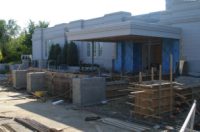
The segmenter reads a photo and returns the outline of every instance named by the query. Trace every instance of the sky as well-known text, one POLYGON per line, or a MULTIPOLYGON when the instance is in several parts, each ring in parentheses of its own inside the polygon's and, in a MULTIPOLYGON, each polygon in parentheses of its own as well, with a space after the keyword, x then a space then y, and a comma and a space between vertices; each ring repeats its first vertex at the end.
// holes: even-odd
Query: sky
POLYGON ((12 19, 16 20, 19 25, 23 28, 27 26, 28 22, 30 19, 36 22, 40 20, 49 22, 51 27, 52 26, 62 23, 67 23, 71 21, 83 19, 89 19, 102 16, 109 13, 121 11, 125 11, 130 12, 134 15, 142 14, 152 12, 163 10, 165 10, 165 0, 0 0, 1 1, 0 14, 0 19, 2 19, 7 20, 12 19))

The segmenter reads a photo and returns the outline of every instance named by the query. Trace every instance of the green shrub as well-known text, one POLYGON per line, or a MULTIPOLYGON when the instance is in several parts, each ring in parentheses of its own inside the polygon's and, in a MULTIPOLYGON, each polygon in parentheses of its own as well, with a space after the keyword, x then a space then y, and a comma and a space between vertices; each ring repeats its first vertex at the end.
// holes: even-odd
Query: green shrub
POLYGON ((68 59, 67 61, 68 56, 67 58, 68 54, 68 43, 66 41, 62 51, 62 64, 68 64, 68 59))
POLYGON ((56 67, 62 63, 62 59, 61 56, 62 58, 61 51, 62 53, 60 45, 58 44, 54 45, 52 45, 50 49, 48 60, 51 60, 56 62, 56 67))
POLYGON ((75 43, 71 41, 68 46, 67 53, 67 57, 68 65, 73 66, 78 66, 79 62, 78 54, 78 50, 76 44, 75 43))

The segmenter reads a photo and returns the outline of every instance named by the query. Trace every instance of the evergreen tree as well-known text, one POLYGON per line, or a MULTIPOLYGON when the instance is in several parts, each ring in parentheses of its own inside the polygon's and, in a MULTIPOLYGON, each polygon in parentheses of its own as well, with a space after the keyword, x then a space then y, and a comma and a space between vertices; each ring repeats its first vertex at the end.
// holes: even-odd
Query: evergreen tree
POLYGON ((78 60, 79 62, 78 53, 77 45, 73 42, 71 41, 69 45, 68 44, 68 48, 67 52, 68 50, 67 55, 68 53, 67 57, 68 65, 73 66, 78 66, 78 60))

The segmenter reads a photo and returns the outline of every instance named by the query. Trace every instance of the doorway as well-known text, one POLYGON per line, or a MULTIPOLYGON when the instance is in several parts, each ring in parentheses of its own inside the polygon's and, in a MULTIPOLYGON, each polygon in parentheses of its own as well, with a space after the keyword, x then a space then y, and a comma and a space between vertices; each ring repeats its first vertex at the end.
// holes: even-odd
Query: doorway
POLYGON ((156 68, 158 71, 159 67, 160 63, 161 65, 162 59, 162 45, 160 44, 143 44, 142 47, 142 68, 143 72, 150 72, 151 68, 152 67, 156 68))

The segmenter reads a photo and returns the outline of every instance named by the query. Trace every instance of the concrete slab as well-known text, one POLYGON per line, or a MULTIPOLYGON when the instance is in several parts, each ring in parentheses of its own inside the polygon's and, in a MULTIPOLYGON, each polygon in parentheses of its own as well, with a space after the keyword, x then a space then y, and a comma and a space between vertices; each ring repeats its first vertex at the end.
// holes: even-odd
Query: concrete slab
POLYGON ((29 71, 25 70, 13 70, 12 73, 13 83, 13 87, 15 87, 17 89, 26 88, 27 84, 27 72, 29 71))
POLYGON ((103 102, 105 99, 105 78, 101 77, 95 77, 91 78, 74 78, 73 81, 73 87, 72 91, 73 95, 73 104, 81 106, 91 105, 96 104, 100 104, 102 100, 103 102))
POLYGON ((27 74, 27 91, 30 92, 41 91, 45 90, 45 72, 31 72, 27 74))

